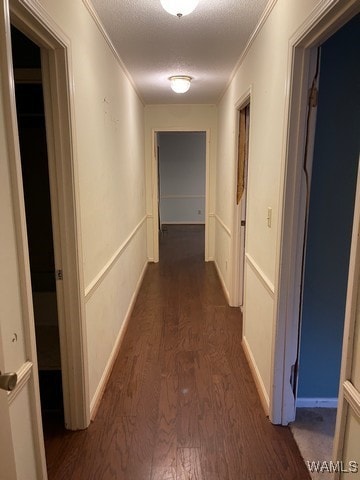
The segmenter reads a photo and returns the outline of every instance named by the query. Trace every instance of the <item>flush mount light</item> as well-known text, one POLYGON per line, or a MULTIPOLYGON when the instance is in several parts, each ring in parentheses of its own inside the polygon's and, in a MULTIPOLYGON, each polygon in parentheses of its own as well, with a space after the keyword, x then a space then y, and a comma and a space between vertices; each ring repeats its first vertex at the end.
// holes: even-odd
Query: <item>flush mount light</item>
POLYGON ((163 7, 167 12, 180 18, 185 15, 190 14, 196 7, 198 3, 198 0, 160 0, 163 7))
POLYGON ((188 91, 190 87, 190 85, 192 78, 189 76, 173 76, 168 79, 171 81, 171 87, 174 92, 179 93, 184 93, 188 91))

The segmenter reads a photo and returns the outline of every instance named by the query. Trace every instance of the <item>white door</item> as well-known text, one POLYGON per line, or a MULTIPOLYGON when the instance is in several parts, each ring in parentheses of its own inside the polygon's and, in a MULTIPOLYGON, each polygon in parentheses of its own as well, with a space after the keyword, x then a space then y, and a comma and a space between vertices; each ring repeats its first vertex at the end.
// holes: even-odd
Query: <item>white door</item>
POLYGON ((352 473, 351 478, 360 479, 360 350, 360 239, 360 165, 359 165, 352 240, 350 259, 349 275, 345 319, 342 361, 336 429, 335 433, 333 458, 341 462, 336 471, 335 478, 349 478, 348 472, 352 473))
POLYGON ((250 120, 250 102, 238 110, 239 117, 238 134, 238 147, 236 183, 236 203, 234 211, 234 229, 237 234, 233 236, 232 247, 232 256, 234 259, 232 271, 232 291, 230 301, 231 306, 243 307, 244 287, 245 255, 246 251, 245 247, 246 229, 246 209, 248 170, 249 142, 250 120))
POLYGON ((245 246, 246 236, 246 220, 247 184, 248 166, 249 144, 250 114, 250 102, 240 110, 240 117, 244 118, 240 121, 238 149, 242 145, 244 152, 243 157, 244 155, 243 178, 244 188, 240 202, 240 250, 239 283, 239 300, 238 302, 239 306, 243 306, 244 293, 245 263, 245 254, 246 250, 245 246), (243 140, 239 137, 244 136, 243 140))
POLYGON ((0 389, 0 480, 43 480, 47 478, 40 410, 40 404, 31 290, 30 273, 27 245, 25 216, 21 178, 21 173, 15 109, 14 91, 12 81, 10 31, 8 1, 1 2, 0 13, 0 57, 1 61, 0 76, 0 255, 0 372, 17 372, 18 380, 15 389, 10 392, 0 389))

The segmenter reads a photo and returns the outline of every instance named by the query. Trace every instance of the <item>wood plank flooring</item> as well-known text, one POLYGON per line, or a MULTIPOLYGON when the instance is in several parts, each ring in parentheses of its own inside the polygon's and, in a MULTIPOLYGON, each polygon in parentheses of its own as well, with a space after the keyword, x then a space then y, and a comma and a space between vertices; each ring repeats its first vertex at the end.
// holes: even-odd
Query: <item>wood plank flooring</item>
POLYGON ((49 480, 305 480, 310 478, 289 428, 272 425, 264 415, 248 365, 241 347, 241 315, 238 308, 228 308, 213 264, 204 262, 204 231, 202 226, 169 226, 161 238, 160 263, 149 265, 120 351, 95 420, 85 432, 67 432, 53 424, 48 425, 45 435, 49 480))

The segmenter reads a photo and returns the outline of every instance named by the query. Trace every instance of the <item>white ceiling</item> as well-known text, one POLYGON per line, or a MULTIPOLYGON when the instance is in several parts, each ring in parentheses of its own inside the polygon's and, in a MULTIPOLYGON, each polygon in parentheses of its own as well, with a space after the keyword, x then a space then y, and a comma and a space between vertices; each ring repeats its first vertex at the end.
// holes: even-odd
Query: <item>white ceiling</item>
POLYGON ((235 67, 269 0, 200 0, 194 12, 180 19, 167 13, 162 7, 159 0, 90 0, 115 48, 130 74, 142 99, 145 104, 166 104, 171 103, 212 104, 217 102, 224 91, 235 67), (193 76, 190 91, 184 94, 173 93, 170 88, 169 77, 178 74, 193 76))

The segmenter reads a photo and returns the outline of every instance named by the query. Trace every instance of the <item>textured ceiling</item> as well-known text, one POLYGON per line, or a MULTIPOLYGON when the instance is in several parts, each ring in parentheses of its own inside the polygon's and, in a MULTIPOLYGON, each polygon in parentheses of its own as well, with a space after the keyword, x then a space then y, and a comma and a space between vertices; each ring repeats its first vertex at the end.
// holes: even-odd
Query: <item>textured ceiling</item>
POLYGON ((194 12, 180 19, 164 11, 159 0, 90 0, 115 48, 130 74, 142 99, 145 104, 188 103, 216 103, 225 89, 235 66, 264 11, 268 0, 200 0, 194 12), (182 95, 173 93, 170 88, 169 77, 178 74, 193 76, 191 88, 187 93, 182 95))

